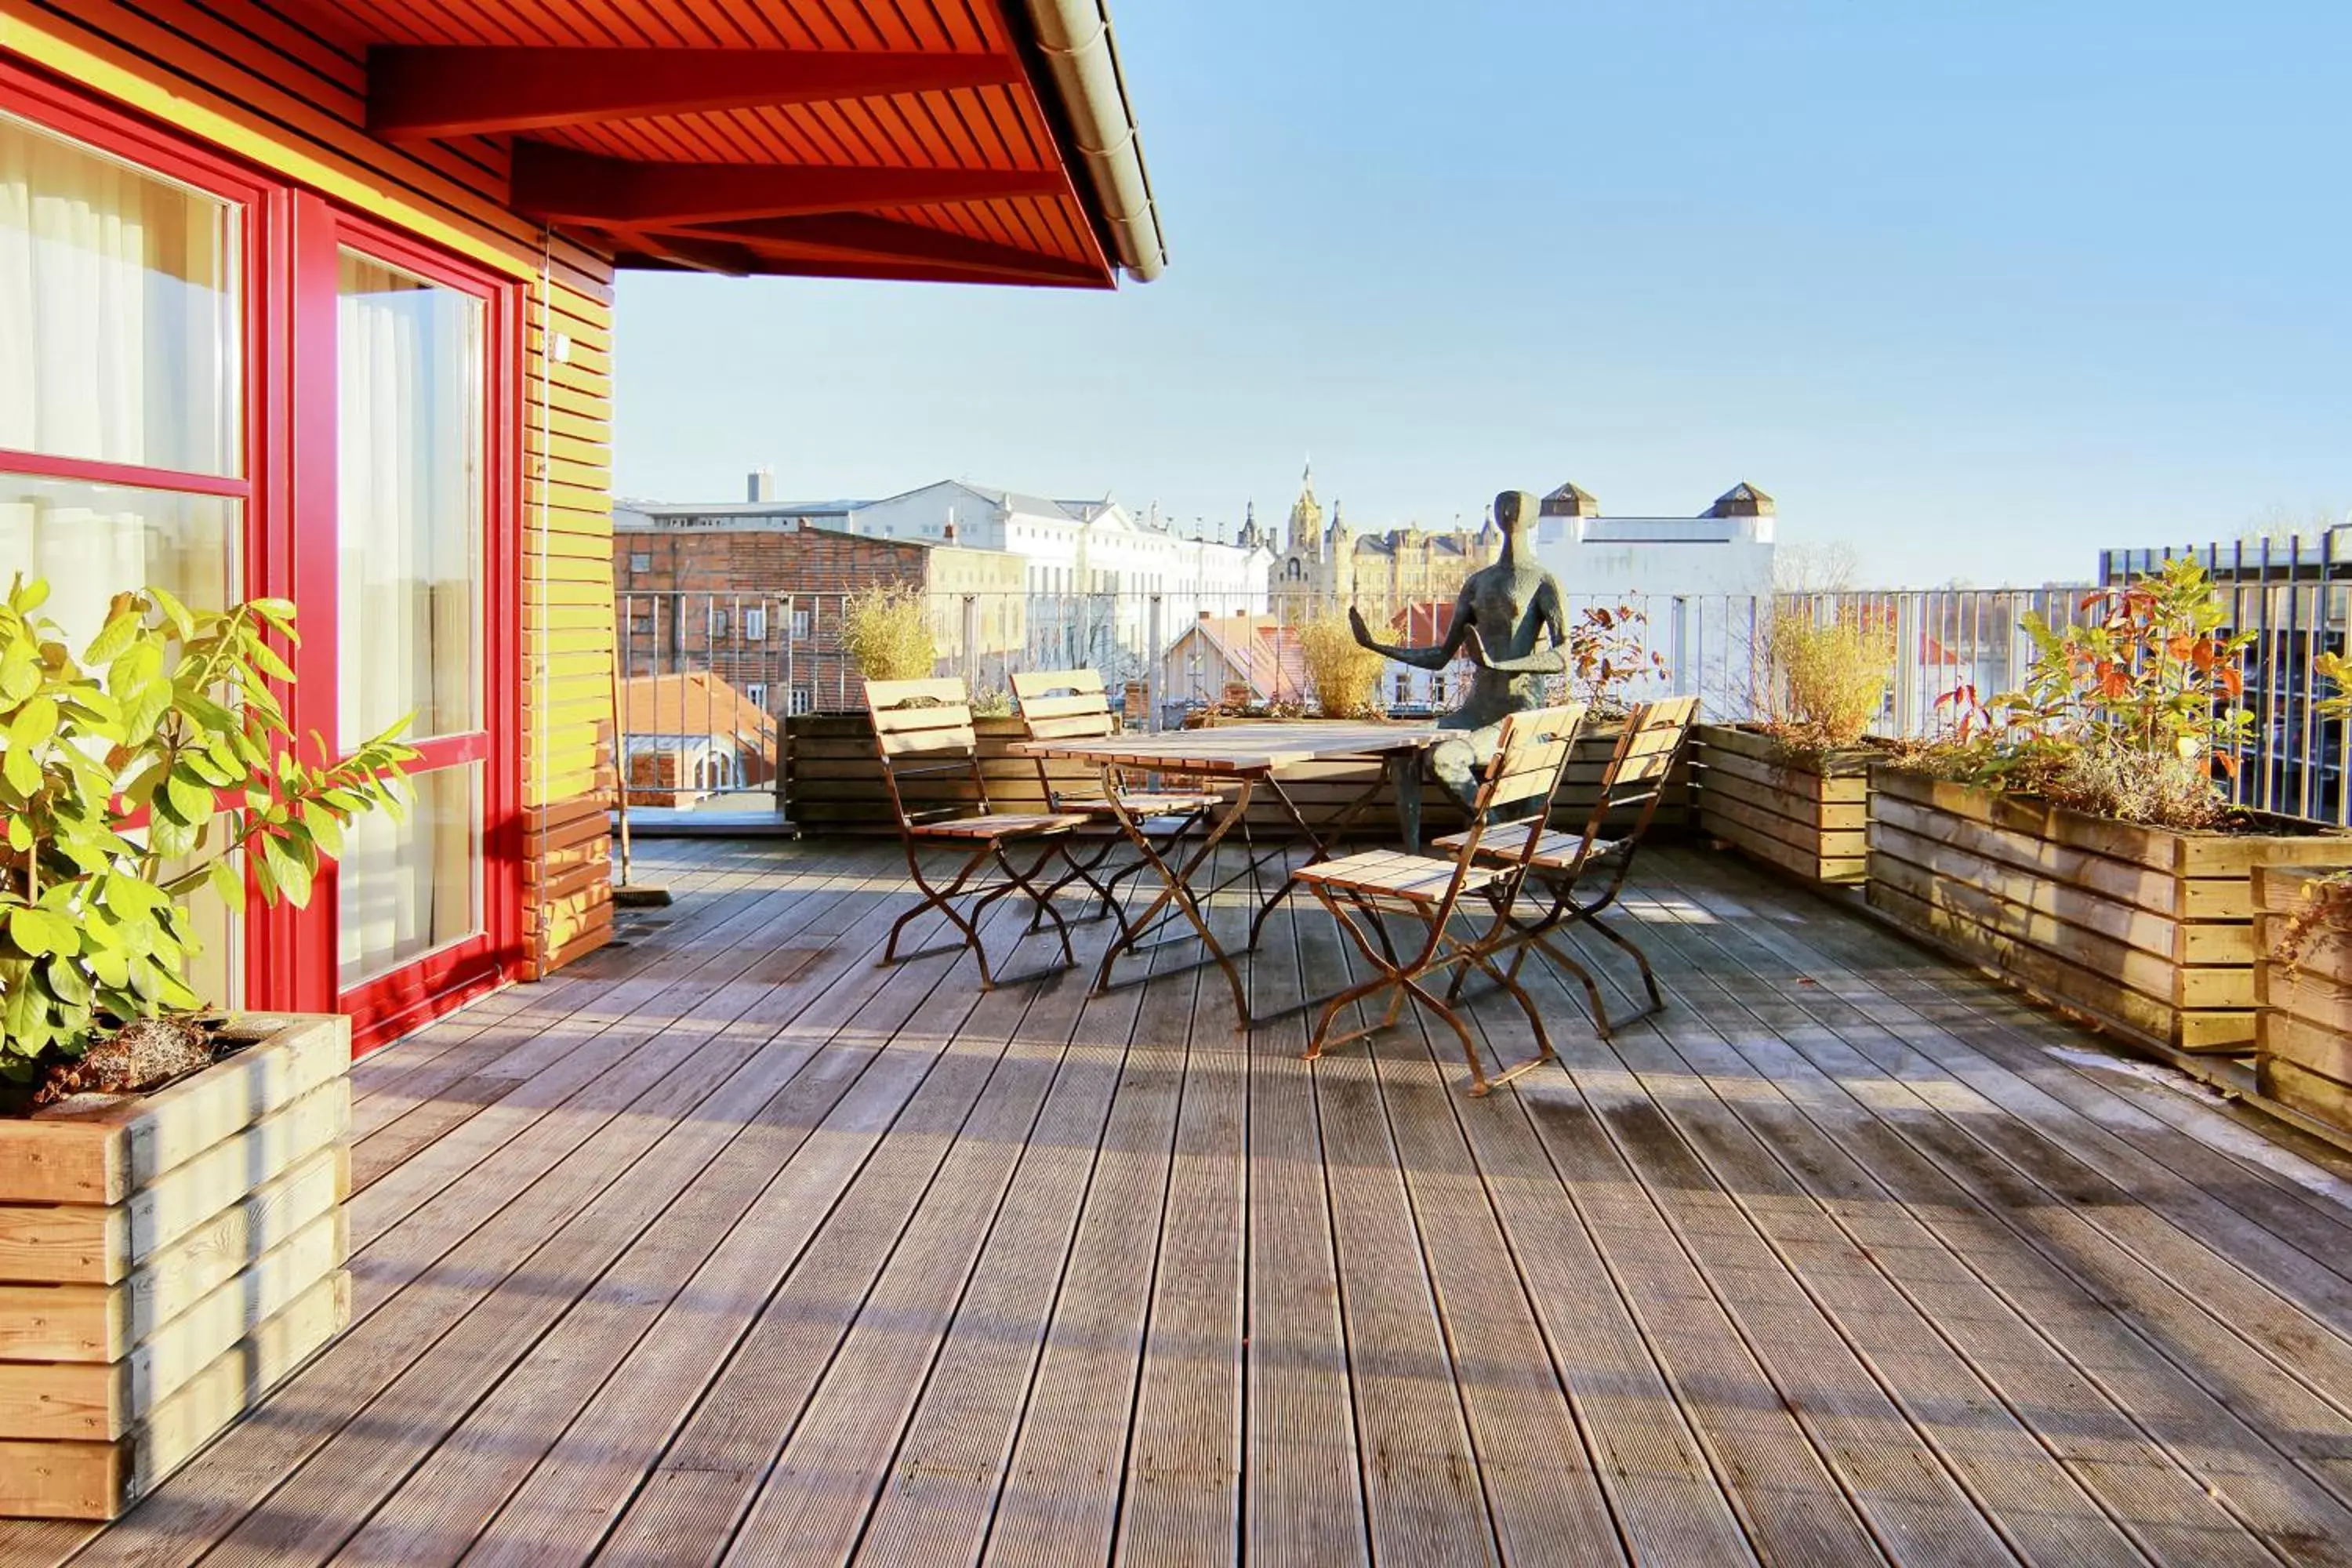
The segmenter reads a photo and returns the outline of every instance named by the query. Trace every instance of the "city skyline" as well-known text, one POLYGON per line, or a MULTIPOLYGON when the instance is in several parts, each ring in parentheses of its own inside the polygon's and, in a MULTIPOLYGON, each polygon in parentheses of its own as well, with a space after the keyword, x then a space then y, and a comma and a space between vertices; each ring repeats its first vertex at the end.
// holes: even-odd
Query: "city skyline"
POLYGON ((2000 0, 1955 11, 1805 4, 1482 5, 1429 28, 1419 8, 1307 0, 1276 8, 1201 0, 1121 10, 1118 34, 1171 251, 1163 278, 1107 293, 630 275, 621 281, 617 476, 624 492, 663 494, 766 460, 785 493, 869 493, 936 473, 1108 490, 1181 520, 1284 505, 1305 453, 1354 518, 1445 527, 1501 489, 1574 480, 1626 510, 1689 510, 1747 478, 1781 499, 1789 543, 1852 542, 1878 583, 2082 577, 2104 547, 2228 538, 2264 514, 2305 517, 2351 501, 2352 302, 2338 265, 2352 218, 2332 202, 2336 63, 2352 53, 2352 13, 2305 3, 2232 10, 2086 0, 2058 8, 2000 0))

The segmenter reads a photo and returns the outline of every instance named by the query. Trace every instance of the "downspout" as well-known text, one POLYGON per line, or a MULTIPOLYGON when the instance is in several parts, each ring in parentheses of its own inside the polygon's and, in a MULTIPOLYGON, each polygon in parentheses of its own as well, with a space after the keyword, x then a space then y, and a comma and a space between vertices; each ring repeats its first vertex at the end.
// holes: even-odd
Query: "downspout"
POLYGON ((1139 282, 1159 278, 1166 264, 1165 247, 1104 0, 1024 0, 1038 47, 1061 98, 1075 145, 1106 224, 1116 262, 1139 282))

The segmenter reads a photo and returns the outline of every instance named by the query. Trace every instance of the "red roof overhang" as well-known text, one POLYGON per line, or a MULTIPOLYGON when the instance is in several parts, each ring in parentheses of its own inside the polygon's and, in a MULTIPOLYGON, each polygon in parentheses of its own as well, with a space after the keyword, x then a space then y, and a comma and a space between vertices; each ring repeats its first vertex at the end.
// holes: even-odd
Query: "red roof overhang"
POLYGON ((913 4, 904 0, 302 0, 321 30, 366 51, 368 129, 391 142, 450 145, 509 171, 512 208, 614 255, 623 267, 1108 288, 1116 274, 1087 180, 1076 176, 1065 109, 1037 59, 1017 0, 913 4))

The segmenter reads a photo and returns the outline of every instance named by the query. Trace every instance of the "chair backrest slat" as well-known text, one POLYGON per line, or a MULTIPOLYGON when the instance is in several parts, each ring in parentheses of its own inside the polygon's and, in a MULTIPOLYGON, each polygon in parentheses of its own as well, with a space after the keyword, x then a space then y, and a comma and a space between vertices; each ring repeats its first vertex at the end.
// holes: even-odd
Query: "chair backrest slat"
MULTIPOLYGON (((1119 733, 1119 718, 1111 709, 1103 677, 1092 668, 1018 673, 1010 678, 1016 707, 1029 742, 1093 739, 1119 733)), ((1039 782, 1049 805, 1058 806, 1062 798, 1045 758, 1034 758, 1039 782)))
POLYGON ((1622 884, 1639 844, 1654 818, 1696 718, 1697 698, 1664 699, 1637 707, 1629 716, 1601 779, 1596 800, 1583 825, 1580 840, 1570 857, 1547 856, 1547 866, 1559 864, 1573 877, 1600 847, 1612 847, 1612 877, 1609 897, 1622 884))
POLYGON ((1503 722, 1496 752, 1486 769, 1485 778, 1473 807, 1471 828, 1462 836, 1461 860, 1465 868, 1477 855, 1479 842, 1487 831, 1504 822, 1529 818, 1513 858, 1523 868, 1533 856, 1541 836, 1543 806, 1558 792, 1588 709, 1581 703, 1570 703, 1513 714, 1503 722), (1528 801, 1539 803, 1530 816, 1524 805, 1528 801))
POLYGON ((887 792, 902 830, 991 810, 967 689, 958 679, 865 682, 866 704, 887 792), (932 781, 919 790, 921 802, 910 805, 901 784, 914 780, 939 781, 953 773, 970 781, 971 800, 936 801, 935 795, 945 785, 932 781))

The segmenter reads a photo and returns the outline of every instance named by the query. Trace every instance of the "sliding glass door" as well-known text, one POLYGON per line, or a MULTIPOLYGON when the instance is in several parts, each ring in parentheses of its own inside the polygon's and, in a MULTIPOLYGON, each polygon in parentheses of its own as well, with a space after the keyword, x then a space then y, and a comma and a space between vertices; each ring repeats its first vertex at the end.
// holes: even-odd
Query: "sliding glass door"
POLYGON ((342 1006, 363 1020, 398 1018, 491 963, 493 766, 508 749, 493 727, 492 617, 503 615, 489 523, 503 491, 489 459, 498 289, 340 218, 335 254, 334 687, 338 746, 346 751, 395 725, 423 754, 411 774, 415 805, 404 819, 366 818, 349 835, 335 882, 335 979, 342 1006))

